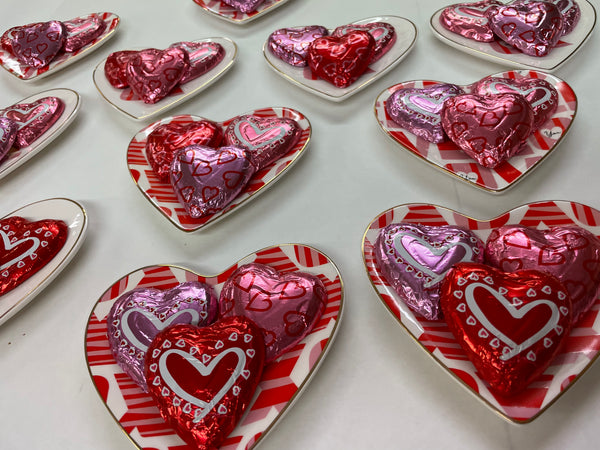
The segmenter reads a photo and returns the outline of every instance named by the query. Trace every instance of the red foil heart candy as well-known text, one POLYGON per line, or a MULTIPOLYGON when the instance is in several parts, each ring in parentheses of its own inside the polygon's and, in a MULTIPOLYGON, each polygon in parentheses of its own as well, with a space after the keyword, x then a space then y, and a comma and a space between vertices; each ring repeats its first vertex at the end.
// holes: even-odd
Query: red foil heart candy
POLYGON ((293 148, 300 138, 301 130, 296 120, 285 118, 265 118, 254 115, 242 115, 233 119, 227 127, 224 133, 224 139, 227 144, 240 147, 246 149, 253 165, 257 171, 267 166, 274 161, 289 152, 293 148))
POLYGON ((372 58, 370 62, 374 62, 378 60, 392 48, 397 38, 395 29, 391 24, 384 22, 370 22, 372 23, 360 24, 349 24, 340 26, 335 29, 332 34, 333 37, 339 37, 344 36, 353 31, 367 31, 372 35, 375 41, 375 46, 373 51, 372 58))
POLYGON ((60 117, 64 110, 64 103, 59 97, 45 97, 31 103, 16 104, 0 111, 0 117, 5 117, 10 119, 16 123, 19 128, 13 146, 19 149, 29 146, 44 134, 60 117))
POLYGON ((571 327, 571 300, 564 286, 554 276, 533 270, 525 270, 512 273, 505 273, 486 265, 470 263, 458 263, 447 275, 441 288, 441 304, 444 315, 450 329, 483 380, 487 381, 494 392, 506 396, 517 394, 544 372, 560 349, 561 344, 571 327))
POLYGON ((339 38, 328 36, 314 40, 309 48, 307 62, 313 74, 331 83, 337 87, 344 88, 349 86, 357 80, 367 69, 372 59, 375 46, 375 41, 371 34, 365 31, 353 31, 339 38))
POLYGON ((129 62, 139 51, 129 51, 119 51, 111 53, 107 58, 105 62, 104 71, 106 77, 109 83, 114 87, 118 89, 122 89, 129 86, 129 82, 127 78, 127 66, 129 62))
POLYGON ((153 170, 163 182, 169 182, 171 164, 175 153, 179 150, 192 145, 201 145, 216 148, 222 143, 223 133, 219 124, 206 120, 201 120, 185 125, 174 122, 161 125, 154 129, 148 136, 145 148, 146 156, 153 170))
POLYGON ((245 150, 234 146, 222 147, 218 149, 198 145, 185 148, 175 154, 171 168, 170 180, 179 201, 192 218, 197 218, 220 211, 240 194, 254 173, 254 169, 245 150))
POLYGON ((225 50, 219 43, 213 42, 179 42, 171 45, 170 48, 179 48, 188 54, 189 64, 180 81, 180 85, 186 83, 201 76, 209 71, 222 61, 225 55, 225 50))
POLYGON ((63 22, 66 34, 63 46, 63 50, 66 52, 74 52, 82 48, 100 36, 106 29, 106 24, 98 14, 93 13, 89 15, 69 20, 63 22))
POLYGON ((307 56, 309 47, 315 39, 328 35, 329 31, 325 27, 317 25, 312 26, 285 28, 279 29, 270 34, 268 41, 268 47, 272 53, 290 65, 298 67, 303 67, 307 65, 307 56))
POLYGON ((150 48, 138 52, 129 59, 126 69, 126 75, 127 83, 135 94, 142 99, 144 103, 153 104, 159 101, 168 95, 174 87, 178 85, 189 66, 189 59, 187 53, 183 50, 179 48, 169 48, 164 50, 150 48))
POLYGON ((524 269, 533 269, 549 273, 562 282, 571 297, 573 313, 573 324, 578 322, 596 300, 600 285, 600 239, 585 229, 574 226, 555 227, 545 230, 540 230, 520 225, 506 225, 492 231, 486 243, 486 261, 506 272, 524 269))
POLYGON ((266 347, 265 363, 270 362, 295 346, 310 332, 321 316, 327 299, 327 292, 321 280, 316 276, 308 273, 298 272, 281 273, 269 266, 255 263, 251 263, 240 267, 233 273, 223 286, 219 300, 220 317, 229 317, 242 315, 252 320, 262 331, 266 347))
POLYGON ((9 29, 2 35, 2 44, 3 48, 15 56, 20 63, 26 66, 38 69, 48 66, 62 49, 65 37, 65 30, 63 24, 58 21, 50 21, 41 23, 34 23, 9 29))
POLYGON ((468 155, 484 167, 493 168, 509 158, 520 150, 522 145, 533 131, 534 111, 522 95, 509 93, 484 96, 470 94, 461 94, 446 100, 441 114, 443 128, 450 139, 468 155))
POLYGON ((0 220, 0 295, 5 294, 25 281, 49 263, 61 249, 65 243, 68 233, 68 227, 63 221, 49 219, 31 222, 22 217, 14 216, 0 220))
POLYGON ((469 3, 460 3, 448 6, 440 13, 440 24, 450 31, 471 39, 482 42, 493 42, 496 38, 489 24, 489 21, 486 16, 486 11, 491 7, 495 5, 502 5, 504 4, 496 0, 486 0, 482 1, 469 3))
POLYGON ((264 363, 264 343, 259 329, 249 320, 242 316, 223 319, 207 327, 200 328, 190 325, 175 325, 157 335, 147 351, 145 374, 149 391, 157 405, 162 417, 192 448, 202 450, 215 450, 231 432, 247 407, 260 380, 264 363))
POLYGON ((0 117, 0 162, 5 157, 12 147, 17 135, 18 125, 12 120, 8 118, 4 117, 0 117))

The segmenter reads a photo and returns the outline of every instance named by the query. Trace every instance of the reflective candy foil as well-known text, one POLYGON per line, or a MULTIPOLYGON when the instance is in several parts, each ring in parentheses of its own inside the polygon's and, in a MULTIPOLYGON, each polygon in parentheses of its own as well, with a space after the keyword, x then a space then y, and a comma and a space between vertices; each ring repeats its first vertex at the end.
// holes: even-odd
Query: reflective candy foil
POLYGON ((309 47, 315 39, 328 35, 329 31, 325 27, 317 25, 310 26, 289 28, 282 28, 275 31, 268 37, 268 47, 273 54, 292 66, 301 67, 307 66, 307 56, 309 47))
POLYGON ((65 30, 63 24, 58 21, 47 21, 49 22, 37 23, 15 27, 10 29, 5 32, 2 38, 3 47, 10 52, 24 65, 38 69, 48 66, 62 48, 65 37, 65 30))
POLYGON ((12 147, 17 135, 18 125, 12 120, 5 117, 0 117, 0 161, 5 157, 12 147))
POLYGON ((179 42, 171 45, 170 48, 179 48, 186 52, 189 60, 189 64, 180 80, 180 84, 186 83, 201 76, 209 71, 221 62, 225 55, 225 50, 219 43, 213 42, 179 42))
POLYGON ((226 4, 243 13, 248 13, 256 10, 256 8, 262 4, 265 0, 222 0, 222 2, 226 4))
POLYGON ((378 60, 386 53, 390 50, 396 41, 396 33, 395 29, 391 24, 384 22, 371 22, 373 23, 359 24, 349 24, 337 27, 333 32, 331 36, 338 37, 344 36, 353 31, 367 31, 372 35, 375 41, 375 46, 373 51, 372 58, 370 62, 374 62, 378 60))
POLYGON ((573 31, 579 21, 581 15, 581 11, 579 6, 577 2, 573 0, 545 0, 548 2, 553 4, 557 6, 560 12, 563 19, 563 27, 562 34, 564 35, 568 34, 573 31))
POLYGON ((492 5, 502 5, 504 4, 496 0, 486 0, 482 1, 469 3, 460 3, 448 6, 440 13, 440 24, 448 30, 463 36, 467 38, 482 42, 493 42, 496 38, 489 24, 489 21, 486 16, 486 12, 492 5))
POLYGON ((129 60, 139 52, 136 51, 118 51, 110 54, 105 61, 104 72, 107 79, 112 87, 119 89, 126 88, 129 84, 126 71, 129 60))
POLYGON ((77 18, 63 22, 66 34, 63 46, 63 50, 66 52, 74 52, 82 48, 100 36, 106 29, 106 24, 98 14, 93 13, 87 16, 77 18))

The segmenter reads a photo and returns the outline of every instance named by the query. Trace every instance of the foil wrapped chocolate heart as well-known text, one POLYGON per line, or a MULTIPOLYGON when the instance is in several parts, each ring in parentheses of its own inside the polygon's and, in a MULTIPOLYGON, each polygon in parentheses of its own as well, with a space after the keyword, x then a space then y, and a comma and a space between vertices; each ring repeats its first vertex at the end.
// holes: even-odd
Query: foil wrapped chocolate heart
POLYGON ((243 148, 228 146, 217 149, 209 147, 194 145, 181 150, 176 153, 172 162, 170 178, 171 184, 180 203, 192 218, 197 218, 220 211, 239 195, 254 173, 254 167, 251 163, 247 153, 243 148))
POLYGON ((479 2, 453 4, 442 10, 439 20, 441 25, 450 31, 471 39, 482 42, 494 42, 495 36, 489 24, 489 20, 486 16, 486 11, 494 5, 504 5, 500 1, 494 0, 484 0, 479 2))
POLYGON ((256 10, 256 8, 262 4, 265 0, 221 0, 222 2, 243 13, 248 13, 256 10))
POLYGON ((25 281, 41 269, 52 260, 65 244, 68 234, 68 228, 64 221, 49 219, 31 222, 24 218, 16 215, 0 220, 0 296, 10 291, 25 281))
POLYGON ((266 118, 251 114, 238 116, 231 120, 224 133, 224 141, 229 145, 240 147, 246 150, 253 165, 257 171, 267 166, 275 160, 286 154, 293 148, 300 138, 301 130, 296 120, 281 117, 271 118, 266 118))
POLYGON ((447 141, 441 122, 441 111, 447 99, 465 92, 459 86, 452 84, 441 83, 423 88, 402 88, 395 91, 385 102, 385 109, 392 121, 416 135, 430 142, 439 143, 447 141))
POLYGON ((374 252, 378 267, 386 280, 401 298, 413 311, 429 320, 442 319, 442 313, 439 302, 439 291, 445 274, 458 262, 483 262, 484 250, 483 242, 470 231, 457 226, 446 225, 440 226, 433 226, 404 223, 395 223, 381 229, 374 246, 374 252))
POLYGON ((12 120, 8 118, 4 117, 0 117, 0 161, 5 157, 12 147, 17 135, 18 125, 12 120))
POLYGON ((549 2, 541 1, 517 0, 507 5, 493 6, 485 13, 491 28, 498 37, 527 55, 539 57, 547 55, 557 43, 563 32, 563 18, 557 6, 549 2))
POLYGON ((481 96, 470 94, 461 94, 446 100, 442 113, 442 125, 448 137, 468 155, 481 165, 488 168, 494 168, 518 152, 533 130, 534 118, 534 112, 528 102, 522 95, 506 93, 481 96))
POLYGON ((233 317, 242 315, 252 320, 262 331, 266 347, 265 362, 269 363, 293 348, 310 332, 321 316, 327 300, 327 292, 321 280, 316 276, 308 273, 298 272, 281 273, 268 265, 251 263, 240 267, 231 275, 222 288, 219 300, 220 317, 233 317))
POLYGON ((151 288, 139 288, 126 292, 115 301, 107 316, 107 334, 112 354, 118 364, 144 392, 148 391, 144 374, 146 351, 157 334, 165 328, 178 324, 189 324, 200 327, 213 323, 217 317, 218 309, 217 298, 211 286, 195 281, 189 281, 166 290, 151 288))
POLYGON ((62 48, 65 37, 65 30, 63 24, 59 21, 49 21, 41 23, 34 23, 22 26, 14 27, 6 31, 2 38, 3 48, 13 54, 21 64, 30 67, 39 69, 48 66, 62 48))
POLYGON ((579 21, 581 14, 581 10, 579 4, 574 0, 544 0, 557 6, 562 16, 563 20, 562 35, 566 35, 573 31, 579 21))
POLYGON ((179 83, 182 84, 186 83, 201 76, 209 71, 222 61, 225 55, 225 50, 218 42, 191 42, 185 41, 172 44, 169 48, 179 48, 185 51, 188 55, 189 65, 186 69, 179 83))
POLYGON ((332 34, 333 37, 339 37, 344 36, 353 31, 367 31, 372 35, 375 41, 375 45, 370 62, 374 62, 380 59, 383 55, 389 51, 396 41, 397 38, 395 28, 390 23, 382 22, 370 22, 372 23, 358 24, 348 24, 337 27, 332 34))
POLYGON ((65 21, 63 23, 66 33, 63 48, 64 52, 74 52, 82 48, 100 36, 106 29, 106 24, 98 14, 94 13, 88 15, 65 21))
POLYGON ((572 317, 574 325, 587 312, 598 296, 600 285, 600 239, 585 229, 574 226, 557 226, 543 231, 521 225, 506 225, 492 231, 486 243, 486 261, 506 272, 524 269, 533 269, 549 273, 563 283, 572 300, 572 317))
POLYGON ((307 59, 308 65, 314 75, 340 88, 348 87, 358 79, 367 69, 372 59, 375 46, 375 40, 369 32, 363 31, 352 31, 345 35, 340 37, 327 36, 315 39, 309 49, 307 59))
POLYGON ((10 119, 16 123, 19 128, 13 146, 19 149, 27 147, 39 138, 57 121, 64 111, 64 103, 59 97, 45 97, 31 103, 23 103, 13 105, 0 111, 0 117, 5 117, 10 119))
POLYGON ((169 182, 171 164, 175 153, 179 150, 192 145, 201 145, 215 148, 220 145, 223 137, 223 133, 220 126, 213 122, 206 120, 198 120, 190 123, 186 125, 172 122, 158 126, 148 135, 145 148, 146 157, 152 168, 162 182, 169 182))
POLYGON ((122 89, 129 86, 129 82, 127 78, 127 66, 129 62, 139 51, 127 51, 118 51, 110 54, 105 61, 104 70, 105 75, 109 83, 114 87, 118 89, 122 89))
POLYGON ((509 93, 519 94, 524 96, 532 108, 534 113, 534 122, 533 126, 534 130, 538 129, 556 112, 558 105, 558 92, 550 83, 545 80, 534 78, 525 78, 515 79, 492 77, 485 77, 472 85, 470 90, 472 94, 483 95, 509 93))
POLYGON ((129 59, 126 68, 126 76, 127 82, 132 91, 146 103, 153 104, 165 97, 177 86, 189 67, 189 59, 187 53, 180 48, 169 48, 162 50, 150 48, 138 52, 129 59))
POLYGON ((307 59, 308 49, 315 39, 329 35, 328 29, 319 25, 311 25, 313 26, 283 28, 279 29, 270 34, 267 44, 271 52, 279 58, 292 66, 301 67, 307 66, 307 59))
POLYGON ((206 450, 216 449, 235 427, 251 400, 261 377, 264 363, 264 344, 260 331, 251 321, 243 317, 224 318, 209 326, 201 328, 190 325, 176 325, 163 331, 154 339, 147 352, 145 375, 150 392, 163 418, 191 448, 206 450))
POLYGON ((571 300, 564 286, 554 276, 534 270, 524 270, 513 273, 504 273, 487 265, 461 262, 448 272, 441 289, 441 306, 448 326, 475 367, 480 377, 489 383, 490 389, 503 396, 515 395, 524 389, 548 367, 571 328, 571 300))

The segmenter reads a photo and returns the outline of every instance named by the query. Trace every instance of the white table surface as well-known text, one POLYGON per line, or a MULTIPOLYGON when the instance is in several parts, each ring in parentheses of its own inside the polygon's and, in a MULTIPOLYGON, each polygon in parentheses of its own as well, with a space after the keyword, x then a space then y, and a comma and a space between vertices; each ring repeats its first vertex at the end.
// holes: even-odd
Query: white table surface
MULTIPOLYGON (((337 338, 320 369, 299 400, 262 443, 261 449, 356 449, 419 448, 554 449, 597 448, 600 367, 597 363, 562 397, 532 424, 517 426, 508 423, 469 394, 419 348, 384 307, 367 279, 361 256, 361 240, 367 224, 383 210, 402 203, 423 202, 439 204, 478 218, 488 218, 525 203, 542 200, 574 200, 600 209, 598 171, 600 164, 598 129, 600 36, 597 30, 585 47, 555 74, 571 84, 580 100, 576 120, 562 147, 509 192, 495 196, 469 186, 421 162, 404 151, 382 133, 373 116, 373 102, 382 89, 402 81, 427 78, 466 84, 505 68, 462 53, 439 42, 428 29, 431 13, 450 3, 446 0, 363 1, 341 0, 296 0, 245 26, 232 25, 209 15, 190 0, 89 1, 1 0, 0 30, 36 21, 68 18, 100 10, 116 12, 123 20, 117 35, 98 51, 61 72, 37 82, 24 83, 3 70, 0 74, 0 105, 7 106, 37 92, 58 87, 72 88, 82 94, 82 109, 71 127, 35 158, 0 181, 0 217, 26 204, 50 197, 68 197, 84 204, 91 221, 83 248, 61 275, 27 307, 0 328, 0 449, 130 449, 135 448, 108 413, 93 387, 86 367, 83 342, 87 317, 98 298, 117 278, 140 267, 160 263, 176 263, 205 274, 218 273, 248 253, 273 244, 295 242, 313 245, 328 254, 340 268, 345 288, 345 312, 337 338), (273 187, 250 204, 207 230, 188 235, 176 229, 142 197, 126 169, 125 151, 130 138, 150 121, 133 122, 105 103, 92 83, 92 69, 111 52, 128 48, 165 47, 171 42, 226 35, 239 45, 239 58, 234 68, 207 91, 169 112, 175 114, 192 113, 219 121, 261 106, 288 106, 303 112, 313 124, 313 136, 307 154, 273 187), (268 67, 260 50, 270 32, 280 27, 315 24, 332 27, 359 19, 385 14, 402 16, 414 22, 420 32, 413 52, 385 77, 339 105, 311 95, 285 81, 268 67)), ((591 1, 600 11, 600 0, 591 1)))

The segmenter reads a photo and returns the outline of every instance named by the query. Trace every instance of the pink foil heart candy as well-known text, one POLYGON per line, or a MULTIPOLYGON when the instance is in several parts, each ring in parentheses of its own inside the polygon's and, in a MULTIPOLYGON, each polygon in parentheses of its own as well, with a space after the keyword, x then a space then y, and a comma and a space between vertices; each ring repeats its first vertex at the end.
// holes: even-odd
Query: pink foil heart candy
POLYGON ((502 5, 504 4, 496 0, 485 0, 483 1, 468 3, 460 3, 448 6, 440 13, 440 24, 450 31, 471 39, 482 42, 494 42, 495 36, 490 26, 485 12, 491 7, 495 5, 502 5))
POLYGON ((254 115, 242 115, 233 119, 227 127, 224 133, 224 139, 227 144, 240 147, 246 149, 253 165, 257 171, 265 167, 275 160, 289 152, 299 140, 301 132, 299 125, 295 120, 286 118, 264 118, 254 115))
POLYGON ((123 89, 130 85, 127 79, 127 66, 129 62, 139 51, 125 51, 118 51, 110 54, 105 61, 104 70, 105 75, 109 83, 114 87, 118 89, 123 89))
POLYGON ((325 27, 317 25, 311 26, 287 28, 282 28, 275 31, 268 37, 268 47, 273 54, 290 65, 298 67, 303 67, 307 65, 307 55, 309 47, 315 39, 328 35, 329 31, 325 27))
POLYGON ((161 290, 153 288, 139 288, 125 293, 116 300, 110 310, 107 317, 107 334, 112 353, 119 366, 147 393, 147 388, 144 376, 144 369, 146 352, 155 336, 162 330, 176 324, 189 324, 200 327, 211 324, 217 318, 218 306, 216 295, 210 286, 196 281, 190 281, 166 290, 161 290))
POLYGON ((483 242, 471 232, 456 226, 447 225, 441 226, 432 226, 404 223, 391 224, 380 230, 374 247, 374 251, 378 267, 386 280, 401 298, 413 311, 429 320, 442 319, 442 313, 439 302, 439 290, 445 275, 458 262, 483 262, 484 250, 483 242))
POLYGON ((179 48, 185 51, 188 55, 189 61, 189 65, 185 71, 180 81, 181 85, 201 76, 209 71, 222 61, 225 55, 225 50, 219 43, 213 42, 179 42, 171 45, 170 47, 179 48))
POLYGON ((189 66, 189 59, 187 53, 183 50, 179 48, 169 48, 165 50, 154 49, 152 48, 139 51, 129 59, 126 69, 126 78, 129 85, 133 92, 139 96, 146 103, 153 104, 159 101, 168 95, 174 87, 178 85, 189 66))
POLYGON ((65 30, 63 24, 58 21, 47 21, 49 22, 37 23, 12 28, 6 31, 3 37, 3 47, 10 50, 13 55, 23 64, 29 67, 39 69, 48 66, 62 48, 65 37, 65 30))
POLYGON ((250 161, 247 152, 242 148, 231 146, 215 149, 210 147, 194 145, 181 150, 175 154, 171 167, 171 183, 178 199, 192 218, 197 218, 220 211, 239 195, 254 173, 254 168, 250 161))
POLYGON ((297 272, 281 273, 269 266, 256 263, 251 263, 240 267, 234 272, 223 286, 219 300, 220 317, 244 316, 252 320, 262 330, 266 347, 265 363, 271 362, 285 352, 291 349, 310 332, 321 316, 327 299, 326 289, 318 277, 309 273, 297 272))
POLYGON ((222 0, 222 2, 226 4, 243 13, 248 13, 256 10, 256 8, 262 4, 265 0, 222 0))
POLYGON ((543 1, 531 1, 517 0, 508 5, 491 7, 486 13, 493 31, 499 38, 526 54, 532 56, 546 56, 562 36, 563 24, 563 19, 558 7, 551 3, 543 1))
POLYGON ((587 230, 574 226, 559 226, 544 230, 540 230, 520 225, 507 225, 492 231, 486 243, 486 259, 493 265, 506 272, 511 272, 522 269, 531 269, 546 272, 554 276, 563 283, 571 297, 573 305, 573 320, 574 324, 588 311, 597 298, 600 285, 600 240, 587 230))
POLYGON ((0 117, 0 161, 5 157, 12 147, 17 135, 18 125, 12 120, 8 118, 4 117, 0 117))
POLYGON ((339 26, 333 31, 332 36, 337 37, 344 36, 353 31, 367 31, 372 35, 375 41, 375 46, 371 58, 371 62, 374 62, 378 60, 386 53, 390 50, 396 41, 396 33, 395 29, 391 24, 384 22, 371 22, 373 23, 359 24, 350 24, 339 26))
POLYGON ((442 113, 442 123, 444 130, 451 140, 468 155, 484 167, 493 168, 517 153, 533 131, 534 111, 522 95, 506 93, 483 96, 471 94, 461 94, 446 100, 442 113))
POLYGON ((573 30, 579 21, 581 15, 581 11, 579 6, 577 2, 573 0, 544 0, 555 5, 558 7, 563 19, 563 26, 562 35, 566 35, 573 31, 573 30))
POLYGON ((440 143, 447 140, 441 122, 441 111, 446 100, 451 97, 464 93, 460 87, 452 84, 439 83, 425 88, 405 88, 399 89, 392 94, 385 103, 385 109, 392 121, 419 137, 433 143, 440 143))
POLYGON ((84 47, 100 36, 106 29, 106 24, 98 14, 94 13, 87 16, 80 17, 63 22, 66 33, 63 49, 66 52, 74 52, 84 47))
POLYGON ((0 117, 6 117, 14 121, 19 127, 16 138, 14 142, 14 146, 19 149, 26 147, 30 145, 41 136, 55 123, 62 114, 64 110, 64 103, 59 97, 45 97, 31 103, 16 104, 0 111, 0 117))

